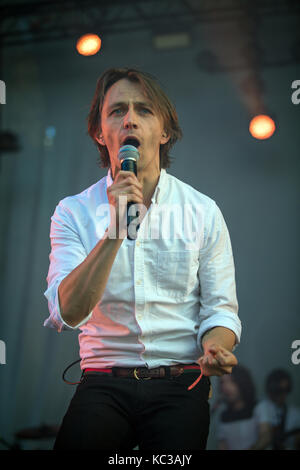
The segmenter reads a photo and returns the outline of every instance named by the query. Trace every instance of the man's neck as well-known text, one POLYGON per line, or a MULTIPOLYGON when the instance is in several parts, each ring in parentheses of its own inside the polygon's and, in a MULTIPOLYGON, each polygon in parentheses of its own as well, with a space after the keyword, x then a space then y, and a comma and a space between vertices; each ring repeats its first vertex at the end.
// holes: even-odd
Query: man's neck
POLYGON ((144 204, 148 209, 151 204, 151 198, 152 198, 159 180, 160 176, 160 172, 154 177, 149 178, 147 174, 147 176, 143 178, 143 175, 138 175, 138 179, 141 184, 142 184, 143 188, 143 194, 144 204))

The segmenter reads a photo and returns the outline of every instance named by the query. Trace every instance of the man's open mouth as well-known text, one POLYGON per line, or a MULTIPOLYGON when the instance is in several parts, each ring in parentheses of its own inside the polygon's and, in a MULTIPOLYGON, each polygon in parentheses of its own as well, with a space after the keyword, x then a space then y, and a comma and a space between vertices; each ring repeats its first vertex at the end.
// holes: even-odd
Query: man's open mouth
POLYGON ((125 145, 131 145, 137 148, 140 146, 140 143, 138 139, 134 137, 129 137, 127 138, 126 138, 122 144, 122 146, 125 145))

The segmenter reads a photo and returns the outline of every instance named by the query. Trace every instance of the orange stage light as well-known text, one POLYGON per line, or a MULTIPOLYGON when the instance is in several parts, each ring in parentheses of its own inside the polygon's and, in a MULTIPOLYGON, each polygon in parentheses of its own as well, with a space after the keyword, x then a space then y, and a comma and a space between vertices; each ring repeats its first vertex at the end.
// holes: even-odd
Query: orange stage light
POLYGON ((85 34, 85 35, 79 38, 76 45, 77 51, 82 55, 87 56, 94 55, 100 50, 101 46, 101 41, 100 37, 95 34, 85 34))
POLYGON ((259 115, 254 117, 251 121, 249 126, 249 130, 252 136, 257 139, 264 140, 262 139, 267 139, 271 137, 275 131, 276 126, 275 125, 275 121, 274 123, 273 119, 266 115, 259 115))

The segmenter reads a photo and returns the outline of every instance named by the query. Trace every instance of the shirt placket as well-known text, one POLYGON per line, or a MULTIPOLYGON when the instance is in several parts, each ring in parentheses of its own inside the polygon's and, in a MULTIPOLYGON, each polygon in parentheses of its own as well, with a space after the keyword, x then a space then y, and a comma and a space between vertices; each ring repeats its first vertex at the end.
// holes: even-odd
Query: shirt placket
POLYGON ((141 330, 140 340, 144 346, 144 351, 142 355, 146 363, 152 358, 149 349, 149 332, 151 336, 151 325, 150 325, 145 293, 146 282, 145 275, 145 252, 144 248, 145 244, 145 228, 147 227, 146 240, 150 230, 149 223, 149 212, 154 210, 152 205, 150 208, 147 212, 143 220, 137 233, 137 238, 135 242, 134 253, 134 286, 135 298, 136 318, 141 330))

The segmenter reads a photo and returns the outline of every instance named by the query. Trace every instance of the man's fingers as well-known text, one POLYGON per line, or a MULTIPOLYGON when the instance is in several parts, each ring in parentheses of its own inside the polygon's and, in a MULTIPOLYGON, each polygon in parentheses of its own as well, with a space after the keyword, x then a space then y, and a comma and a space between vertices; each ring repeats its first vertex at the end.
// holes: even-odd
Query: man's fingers
POLYGON ((220 351, 216 353, 215 357, 217 360, 221 365, 226 365, 233 366, 237 364, 237 360, 235 356, 234 355, 230 353, 228 354, 224 354, 224 353, 220 351))
POLYGON ((230 366, 222 366, 214 359, 211 365, 208 362, 208 358, 204 358, 200 363, 204 375, 209 376, 221 376, 226 374, 230 374, 232 371, 232 367, 230 366))
POLYGON ((199 358, 198 362, 202 369, 204 375, 209 376, 221 376, 227 374, 231 374, 233 367, 237 365, 238 363, 237 359, 234 354, 229 351, 221 346, 216 344, 216 345, 212 344, 205 352, 204 355, 199 358))
POLYGON ((215 370, 219 369, 221 373, 217 375, 223 375, 223 373, 231 373, 233 366, 237 365, 238 362, 235 356, 231 353, 225 354, 219 351, 219 352, 215 354, 207 353, 199 359, 199 364, 203 367, 207 367, 215 370))
POLYGON ((230 365, 234 366, 238 364, 238 362, 234 354, 222 347, 218 345, 214 345, 210 346, 206 354, 211 355, 216 358, 218 362, 222 365, 230 365))
POLYGON ((121 170, 122 171, 119 171, 114 181, 115 184, 120 184, 124 182, 125 182, 128 184, 132 184, 136 185, 140 190, 144 189, 142 185, 135 174, 133 172, 121 170))

